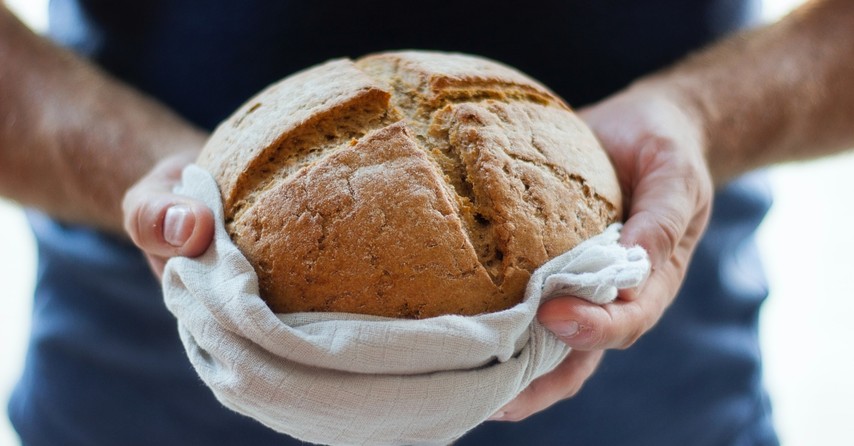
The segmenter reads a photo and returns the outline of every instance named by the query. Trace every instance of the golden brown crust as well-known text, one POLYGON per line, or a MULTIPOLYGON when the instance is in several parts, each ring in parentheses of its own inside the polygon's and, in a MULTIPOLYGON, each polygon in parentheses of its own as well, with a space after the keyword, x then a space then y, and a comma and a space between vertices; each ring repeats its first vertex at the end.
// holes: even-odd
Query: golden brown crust
POLYGON ((520 301, 532 269, 601 231, 620 216, 620 191, 611 165, 591 133, 560 99, 543 86, 512 69, 478 57, 422 52, 398 52, 368 56, 357 61, 335 60, 292 76, 260 93, 217 129, 198 161, 213 173, 223 192, 229 234, 258 272, 262 296, 276 312, 337 311, 421 319, 444 314, 470 315, 506 309, 520 301))
POLYGON ((227 219, 231 219, 245 197, 259 187, 258 183, 277 173, 272 164, 282 164, 290 160, 301 160, 306 154, 299 151, 296 146, 304 146, 298 138, 315 139, 326 138, 327 132, 317 132, 322 122, 344 122, 348 119, 360 120, 355 127, 361 127, 385 114, 388 108, 389 94, 347 60, 340 59, 331 61, 293 75, 284 82, 273 84, 247 102, 216 129, 200 155, 199 164, 208 168, 219 183, 224 201, 227 219))

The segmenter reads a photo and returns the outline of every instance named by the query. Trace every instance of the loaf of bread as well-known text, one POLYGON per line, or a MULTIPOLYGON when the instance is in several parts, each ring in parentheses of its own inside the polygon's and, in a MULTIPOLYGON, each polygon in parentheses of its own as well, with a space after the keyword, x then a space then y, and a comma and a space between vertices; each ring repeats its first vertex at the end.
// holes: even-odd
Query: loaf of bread
POLYGON ((261 295, 273 311, 282 313, 308 311, 345 312, 404 318, 424 318, 447 314, 472 315, 506 309, 520 302, 532 270, 601 231, 621 216, 621 194, 614 170, 592 133, 561 99, 534 80, 505 65, 469 55, 408 51, 376 54, 356 60, 336 59, 290 76, 257 94, 217 128, 197 161, 215 177, 222 193, 227 232, 258 273, 261 295))

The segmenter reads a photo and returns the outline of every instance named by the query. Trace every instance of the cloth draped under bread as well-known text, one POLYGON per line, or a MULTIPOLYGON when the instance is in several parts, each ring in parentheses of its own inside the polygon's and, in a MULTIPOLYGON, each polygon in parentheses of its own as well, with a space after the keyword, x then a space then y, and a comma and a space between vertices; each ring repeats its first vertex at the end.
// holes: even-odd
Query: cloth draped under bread
POLYGON ((449 443, 488 418, 536 379, 556 367, 569 353, 569 348, 535 320, 536 310, 545 297, 559 293, 579 296, 601 304, 615 299, 618 288, 633 288, 645 280, 650 265, 644 249, 618 246, 618 224, 534 271, 522 303, 503 311, 475 316, 444 316, 420 320, 405 320, 340 313, 274 314, 259 297, 257 278, 251 266, 230 240, 224 228, 221 199, 214 179, 204 170, 190 165, 185 171, 178 192, 200 199, 213 209, 217 223, 214 243, 198 258, 172 258, 167 264, 163 279, 166 305, 178 320, 179 333, 193 367, 222 404, 276 430, 311 443, 391 445, 449 443))

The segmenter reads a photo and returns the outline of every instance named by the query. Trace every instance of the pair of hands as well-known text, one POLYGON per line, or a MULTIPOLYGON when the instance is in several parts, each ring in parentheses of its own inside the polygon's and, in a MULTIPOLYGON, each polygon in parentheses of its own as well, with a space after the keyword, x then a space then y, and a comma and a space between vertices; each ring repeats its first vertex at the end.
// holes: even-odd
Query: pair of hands
MULTIPOLYGON (((580 111, 581 116, 595 132, 610 156, 617 172, 628 208, 621 238, 623 245, 642 245, 650 255, 652 272, 646 282, 636 290, 624 290, 615 302, 601 306, 570 296, 555 298, 543 304, 538 313, 538 320, 574 350, 555 370, 533 381, 528 388, 494 415, 493 420, 515 421, 523 419, 577 393, 586 379, 594 372, 606 349, 627 348, 656 323, 675 296, 682 282, 692 253, 708 221, 713 187, 705 157, 703 127, 674 97, 641 85, 633 87, 594 106, 580 111)), ((145 252, 154 271, 160 276, 167 259, 174 256, 197 256, 206 250, 213 236, 213 214, 203 203, 170 192, 180 179, 181 169, 195 159, 196 153, 184 152, 165 159, 126 193, 123 204, 125 228, 135 243, 145 252)))

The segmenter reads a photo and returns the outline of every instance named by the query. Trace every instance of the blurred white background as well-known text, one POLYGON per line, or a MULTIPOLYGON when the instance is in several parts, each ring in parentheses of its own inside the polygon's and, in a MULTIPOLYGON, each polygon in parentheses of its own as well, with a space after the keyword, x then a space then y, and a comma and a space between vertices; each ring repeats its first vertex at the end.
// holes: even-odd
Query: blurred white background
MULTIPOLYGON (((854 217, 854 152, 820 161, 776 167, 770 171, 777 199, 760 231, 759 239, 772 287, 772 294, 762 313, 762 333, 767 383, 772 395, 777 424, 783 445, 854 445, 854 430, 849 419, 854 412, 854 356, 851 345, 854 340, 854 323, 850 323, 854 308, 854 280, 846 280, 854 276, 854 232, 849 229, 854 217)), ((24 357, 35 268, 34 243, 21 210, 13 204, 0 200, 0 283, 5 288, 0 303, 0 395, 0 445, 14 445, 18 442, 5 416, 5 401, 21 369, 24 357)), ((36 30, 44 30, 46 0, 5 0, 36 30)), ((767 20, 775 20, 803 0, 765 0, 764 13, 767 20)))

